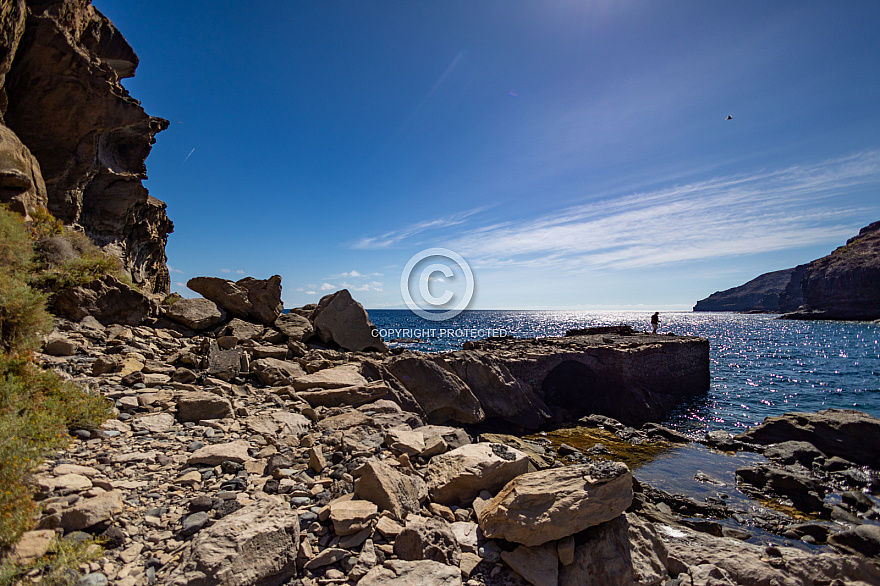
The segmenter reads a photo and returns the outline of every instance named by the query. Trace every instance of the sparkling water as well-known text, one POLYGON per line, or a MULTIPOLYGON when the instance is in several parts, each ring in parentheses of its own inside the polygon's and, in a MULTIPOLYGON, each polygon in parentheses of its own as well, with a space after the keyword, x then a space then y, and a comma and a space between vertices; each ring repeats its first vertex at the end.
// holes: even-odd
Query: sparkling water
MULTIPOLYGON (((832 407, 860 409, 880 418, 880 325, 862 322, 793 321, 775 319, 776 316, 701 312, 670 312, 661 314, 660 333, 701 336, 710 340, 711 386, 707 395, 683 401, 664 423, 687 432, 720 429, 736 432, 759 423, 766 417, 793 411, 813 411, 832 407)), ((564 335, 566 330, 593 326, 627 324, 638 330, 650 331, 650 312, 512 311, 478 310, 464 312, 455 318, 441 322, 428 321, 406 310, 369 310, 370 317, 385 339, 408 339, 390 344, 427 352, 436 352, 461 349, 464 341, 505 334, 526 338, 564 335)))

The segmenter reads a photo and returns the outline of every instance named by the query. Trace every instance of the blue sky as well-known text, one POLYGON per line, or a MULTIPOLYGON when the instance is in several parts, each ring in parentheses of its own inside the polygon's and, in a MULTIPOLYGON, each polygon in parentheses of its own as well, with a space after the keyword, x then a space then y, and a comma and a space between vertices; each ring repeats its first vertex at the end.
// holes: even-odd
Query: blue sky
MULTIPOLYGON (((523 1, 357 2, 287 0, 280 2, 94 0, 94 4, 115 23, 142 59, 136 77, 123 82, 150 114, 171 120, 147 161, 150 193, 166 202, 175 227, 167 248, 175 290, 192 297, 184 283, 193 276, 282 276, 285 307, 317 301, 324 294, 345 286, 367 307, 402 307, 401 271, 413 254, 437 246, 457 252, 471 265, 476 287, 470 308, 689 309, 698 299, 758 276, 823 256, 880 215, 880 2, 734 2, 523 1)), ((435 272, 429 290, 438 295, 447 287, 460 296, 461 274, 448 279, 435 272)))

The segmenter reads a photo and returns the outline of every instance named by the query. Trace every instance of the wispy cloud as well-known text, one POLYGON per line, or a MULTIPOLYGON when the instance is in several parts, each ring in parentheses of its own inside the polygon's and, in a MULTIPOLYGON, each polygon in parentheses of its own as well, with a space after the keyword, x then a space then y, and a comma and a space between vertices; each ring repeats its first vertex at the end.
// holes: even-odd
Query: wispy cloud
POLYGON ((336 288, 335 286, 329 283, 325 282, 320 286, 320 290, 325 291, 327 291, 332 290, 336 288))
POLYGON ((219 270, 221 271, 219 272, 226 273, 231 273, 231 270, 227 268, 223 268, 219 270))
POLYGON ((171 273, 183 273, 183 271, 177 268, 170 266, 172 265, 167 265, 168 271, 171 273))
MULTIPOLYGON (((847 205, 843 197, 857 189, 880 183, 880 151, 874 150, 816 163, 736 175, 721 176, 656 190, 629 194, 563 208, 523 222, 505 221, 471 227, 439 242, 464 256, 475 266, 484 268, 521 267, 570 269, 599 268, 626 269, 792 249, 822 242, 842 241, 865 222, 868 210, 863 206, 847 205)), ((435 227, 459 225, 475 211, 418 224, 359 241, 358 248, 381 248, 393 245, 416 245, 415 235, 435 227)))
POLYGON ((350 246, 355 249, 375 249, 388 248, 416 235, 424 232, 463 224, 469 218, 486 210, 487 206, 477 208, 431 220, 422 221, 411 225, 399 230, 387 232, 378 236, 362 238, 350 246))
POLYGON ((524 266, 546 267, 551 266, 632 268, 788 249, 847 237, 862 218, 857 217, 862 208, 842 207, 835 199, 854 187, 876 183, 880 177, 880 150, 855 155, 815 164, 745 175, 728 176, 566 208, 523 223, 506 223, 473 230, 449 243, 450 247, 483 267, 524 266))

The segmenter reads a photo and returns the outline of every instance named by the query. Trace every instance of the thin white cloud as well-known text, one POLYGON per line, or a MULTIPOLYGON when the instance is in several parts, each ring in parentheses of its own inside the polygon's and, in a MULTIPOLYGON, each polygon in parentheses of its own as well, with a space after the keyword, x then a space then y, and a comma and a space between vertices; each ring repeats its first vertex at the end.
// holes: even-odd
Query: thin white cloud
POLYGON ((316 291, 310 290, 309 291, 305 291, 305 294, 310 295, 315 295, 317 294, 316 291))
POLYGON ((227 268, 224 268, 220 270, 220 272, 225 273, 230 273, 231 271, 231 270, 227 268))
POLYGON ((342 273, 341 277, 359 277, 363 276, 361 273, 355 270, 350 271, 345 273, 342 273))
POLYGON ((245 274, 245 271, 240 269, 235 271, 237 272, 236 273, 241 275, 245 274))
MULTIPOLYGON (((568 207, 522 222, 509 221, 473 227, 439 243, 463 255, 473 266, 483 268, 527 267, 578 270, 589 268, 627 269, 793 249, 822 242, 842 241, 866 222, 867 208, 844 204, 843 196, 880 182, 880 151, 874 150, 816 163, 715 178, 568 207)), ((361 240, 361 244, 379 247, 402 243, 428 227, 424 224, 361 240)))
POLYGON ((183 271, 170 265, 166 265, 168 269, 169 273, 183 273, 183 271))
POLYGON ((179 282, 175 282, 175 286, 179 287, 184 288, 186 287, 185 283, 179 282))
POLYGON ((506 223, 473 230, 449 243, 449 247, 483 267, 527 266, 542 267, 554 266, 604 268, 632 268, 788 249, 847 237, 863 218, 856 219, 863 209, 842 207, 834 200, 855 187, 876 183, 880 177, 880 151, 871 151, 812 165, 804 165, 747 175, 720 177, 684 185, 566 208, 523 223, 506 223))
POLYGON ((327 291, 332 290, 336 288, 335 286, 329 283, 325 282, 320 286, 320 290, 325 291, 327 291))
POLYGON ((378 236, 363 238, 352 244, 350 248, 361 249, 378 249, 391 247, 422 232, 455 226, 462 224, 469 218, 487 209, 486 207, 481 207, 435 219, 418 222, 400 230, 387 232, 378 236))
POLYGON ((361 292, 368 291, 383 292, 383 283, 376 281, 370 281, 372 282, 361 284, 354 284, 346 282, 341 283, 340 286, 342 288, 348 289, 352 291, 356 291, 361 292))

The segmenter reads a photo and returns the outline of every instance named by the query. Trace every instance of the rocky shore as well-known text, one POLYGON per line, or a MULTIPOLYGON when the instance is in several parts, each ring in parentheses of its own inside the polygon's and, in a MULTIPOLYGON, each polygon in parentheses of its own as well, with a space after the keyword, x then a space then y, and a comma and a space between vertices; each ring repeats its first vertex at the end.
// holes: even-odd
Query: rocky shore
MULTIPOLYGON (((200 279, 193 284, 213 299, 179 300, 146 326, 104 325, 89 315, 78 322, 59 319, 39 358, 45 365, 115 401, 117 415, 96 431, 78 430, 71 445, 42 466, 34 482, 43 509, 37 531, 26 534, 13 555, 23 560, 40 554, 55 534, 71 540, 98 535, 107 542, 103 559, 82 568, 81 584, 238 584, 469 584, 880 584, 880 510, 868 495, 880 488, 874 469, 880 467, 871 434, 880 434, 880 421, 855 411, 791 414, 735 438, 717 431, 699 440, 714 449, 761 451, 768 462, 737 470, 738 488, 780 509, 739 510, 720 496, 703 502, 644 484, 613 452, 693 441, 653 422, 634 428, 604 415, 592 414, 573 422, 617 439, 586 449, 480 430, 487 417, 515 432, 582 415, 547 397, 567 393, 565 382, 602 363, 644 394, 651 382, 635 378, 644 365, 677 367, 703 352, 700 341, 632 332, 576 333, 570 337, 544 340, 486 340, 449 354, 427 355, 384 348, 363 308, 344 291, 326 297, 318 304, 281 314, 279 281, 200 279), (748 542, 750 526, 811 546, 816 551, 748 542), (521 407, 513 417, 499 397, 521 407), (833 492, 841 496, 832 506, 823 497, 833 492)), ((703 384, 703 370, 693 369, 694 389, 703 384)))

